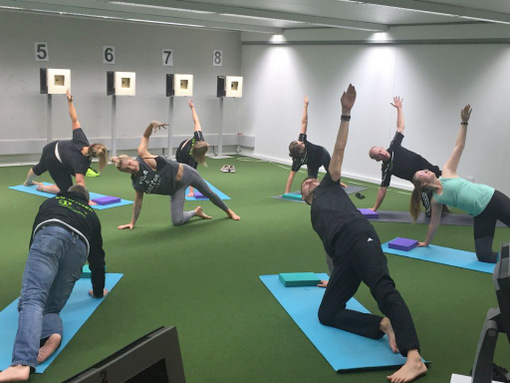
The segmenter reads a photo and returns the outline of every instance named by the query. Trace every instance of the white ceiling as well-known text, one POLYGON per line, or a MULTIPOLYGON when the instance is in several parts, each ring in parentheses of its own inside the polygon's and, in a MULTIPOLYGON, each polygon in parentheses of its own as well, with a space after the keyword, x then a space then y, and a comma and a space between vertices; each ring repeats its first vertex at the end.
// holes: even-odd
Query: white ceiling
POLYGON ((189 26, 236 31, 247 31, 280 34, 286 29, 323 28, 342 28, 381 31, 387 30, 392 26, 403 25, 414 26, 436 24, 452 24, 477 22, 502 23, 510 25, 510 0, 366 0, 362 1, 338 0, 136 0, 0 0, 0 12, 29 12, 59 14, 71 17, 91 17, 101 19, 189 26))

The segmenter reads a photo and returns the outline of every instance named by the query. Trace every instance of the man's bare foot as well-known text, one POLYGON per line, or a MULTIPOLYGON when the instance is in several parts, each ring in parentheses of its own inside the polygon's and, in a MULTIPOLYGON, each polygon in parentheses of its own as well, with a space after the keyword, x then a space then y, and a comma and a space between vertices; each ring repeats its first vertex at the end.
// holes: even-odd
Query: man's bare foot
POLYGON ((380 331, 384 332, 388 337, 389 343, 389 345, 391 349, 394 353, 398 353, 399 351, 398 347, 397 347, 395 334, 390 321, 389 318, 385 317, 381 320, 379 327, 380 331))
POLYGON ((25 186, 29 186, 38 185, 41 183, 36 181, 30 180, 26 180, 23 184, 25 186))
POLYGON ((407 355, 407 361, 400 369, 390 376, 387 376, 387 380, 393 383, 404 383, 411 382, 426 374, 427 372, 427 368, 423 362, 417 350, 410 350, 407 355))
POLYGON ((203 211, 203 210, 199 205, 195 210, 195 216, 201 217, 203 219, 211 219, 212 217, 208 215, 206 215, 203 211))
POLYGON ((30 367, 22 365, 18 365, 14 366, 11 366, 1 372, 0 373, 0 382, 19 382, 28 381, 30 373, 30 367))
POLYGON ((229 208, 227 211, 227 215, 230 216, 228 217, 236 221, 238 221, 242 218, 236 214, 235 214, 233 210, 229 208))
POLYGON ((37 361, 38 365, 39 364, 45 361, 60 345, 62 338, 63 337, 59 334, 54 333, 50 336, 44 344, 39 350, 37 361))

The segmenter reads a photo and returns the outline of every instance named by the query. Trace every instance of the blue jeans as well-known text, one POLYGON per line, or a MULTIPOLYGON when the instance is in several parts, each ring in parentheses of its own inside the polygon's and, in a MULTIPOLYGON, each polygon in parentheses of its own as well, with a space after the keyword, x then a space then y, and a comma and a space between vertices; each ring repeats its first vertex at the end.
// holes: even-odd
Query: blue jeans
POLYGON ((59 313, 65 305, 73 289, 75 282, 81 277, 81 269, 87 259, 86 247, 82 240, 75 234, 59 226, 47 226, 40 229, 36 234, 30 249, 23 276, 21 292, 18 307, 19 314, 18 329, 15 340, 11 366, 18 365, 30 366, 31 370, 35 369, 41 340, 47 338, 54 333, 63 335, 63 327, 59 313))

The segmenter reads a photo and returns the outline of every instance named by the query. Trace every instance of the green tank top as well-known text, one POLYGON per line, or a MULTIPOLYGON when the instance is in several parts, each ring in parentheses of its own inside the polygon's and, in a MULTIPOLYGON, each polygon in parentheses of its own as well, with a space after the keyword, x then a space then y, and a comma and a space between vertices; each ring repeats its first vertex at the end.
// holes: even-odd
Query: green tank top
POLYGON ((450 206, 456 207, 466 211, 472 216, 475 217, 482 213, 487 206, 494 193, 495 189, 486 185, 473 183, 461 177, 453 178, 446 178, 440 177, 439 179, 443 187, 443 192, 440 196, 434 192, 433 195, 437 202, 450 206))

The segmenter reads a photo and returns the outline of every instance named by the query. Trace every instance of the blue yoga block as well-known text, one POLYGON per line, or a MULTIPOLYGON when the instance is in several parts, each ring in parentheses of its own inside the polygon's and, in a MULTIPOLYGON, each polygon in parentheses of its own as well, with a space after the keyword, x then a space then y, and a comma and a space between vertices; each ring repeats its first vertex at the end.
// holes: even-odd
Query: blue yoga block
MULTIPOLYGON (((86 264, 82 267, 82 271, 81 278, 91 278, 91 271, 88 264, 86 264)), ((105 273, 107 269, 107 268, 105 264, 105 273)))
POLYGON ((397 237, 388 243, 389 248, 407 251, 414 249, 418 245, 418 241, 416 240, 405 238, 397 237))
POLYGON ((285 287, 304 286, 315 286, 320 283, 321 279, 313 272, 302 272, 298 273, 279 273, 279 279, 285 287))
POLYGON ((286 199, 295 200, 302 200, 302 195, 297 193, 284 193, 286 194, 282 194, 282 198, 286 199))

